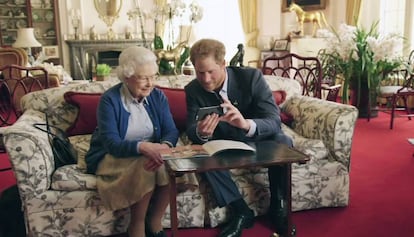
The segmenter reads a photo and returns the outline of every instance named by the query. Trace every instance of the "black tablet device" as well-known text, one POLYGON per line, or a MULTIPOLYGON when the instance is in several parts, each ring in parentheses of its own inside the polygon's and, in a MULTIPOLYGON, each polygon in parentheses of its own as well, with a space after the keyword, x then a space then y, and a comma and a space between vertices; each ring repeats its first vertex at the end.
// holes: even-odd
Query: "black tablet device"
POLYGON ((196 116, 196 120, 198 121, 202 120, 208 115, 215 113, 219 115, 219 116, 223 115, 223 108, 218 105, 219 106, 215 106, 203 107, 199 108, 199 109, 196 116))

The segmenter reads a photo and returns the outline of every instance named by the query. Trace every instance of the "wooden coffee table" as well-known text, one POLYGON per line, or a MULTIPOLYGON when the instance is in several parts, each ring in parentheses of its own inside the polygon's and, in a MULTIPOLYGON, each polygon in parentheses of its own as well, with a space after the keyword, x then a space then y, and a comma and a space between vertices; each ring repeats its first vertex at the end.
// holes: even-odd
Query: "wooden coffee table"
POLYGON ((234 151, 224 152, 214 156, 208 157, 186 158, 167 160, 166 165, 170 178, 170 190, 170 204, 171 226, 172 236, 177 237, 178 235, 178 223, 176 197, 177 196, 176 177, 190 172, 199 173, 215 170, 225 170, 239 168, 246 168, 258 166, 267 167, 278 165, 286 166, 287 172, 287 190, 285 199, 287 200, 288 208, 288 227, 286 233, 279 233, 283 236, 295 236, 295 231, 292 224, 291 215, 291 163, 306 163, 310 158, 306 155, 284 144, 279 144, 274 141, 262 141, 250 144, 256 148, 256 154, 234 151))

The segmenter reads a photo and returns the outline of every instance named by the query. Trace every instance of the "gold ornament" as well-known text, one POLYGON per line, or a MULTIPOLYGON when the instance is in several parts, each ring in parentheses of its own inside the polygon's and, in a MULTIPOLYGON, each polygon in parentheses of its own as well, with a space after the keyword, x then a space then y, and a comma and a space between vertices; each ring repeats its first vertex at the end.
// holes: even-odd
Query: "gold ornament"
POLYGON ((292 3, 289 7, 289 11, 297 13, 296 14, 296 19, 300 26, 300 35, 303 36, 304 34, 304 25, 303 27, 304 22, 309 22, 313 23, 313 27, 312 36, 315 37, 316 33, 317 27, 321 28, 328 25, 326 21, 326 19, 324 13, 320 11, 308 12, 304 11, 300 6, 294 3, 292 3))

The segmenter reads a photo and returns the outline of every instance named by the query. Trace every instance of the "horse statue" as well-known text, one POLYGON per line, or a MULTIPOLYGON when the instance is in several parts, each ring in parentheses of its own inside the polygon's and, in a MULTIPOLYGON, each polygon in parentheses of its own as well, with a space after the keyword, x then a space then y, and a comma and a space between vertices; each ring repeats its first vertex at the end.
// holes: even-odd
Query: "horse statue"
POLYGON ((304 22, 311 22, 313 23, 313 27, 312 36, 315 37, 316 33, 317 27, 321 28, 324 26, 328 26, 324 13, 320 11, 308 12, 304 11, 300 6, 294 3, 290 3, 292 4, 288 7, 290 12, 295 12, 296 14, 296 19, 300 26, 300 35, 303 36, 304 34, 304 22))
MULTIPOLYGON (((154 52, 157 57, 158 65, 159 63, 160 66, 162 61, 169 62, 173 62, 174 64, 174 74, 178 74, 178 70, 179 70, 183 62, 182 56, 187 50, 188 52, 188 46, 186 41, 185 41, 180 43, 175 47, 173 48, 168 50, 164 49, 156 49, 154 52)), ((188 54, 187 56, 186 60, 188 58, 188 54)))

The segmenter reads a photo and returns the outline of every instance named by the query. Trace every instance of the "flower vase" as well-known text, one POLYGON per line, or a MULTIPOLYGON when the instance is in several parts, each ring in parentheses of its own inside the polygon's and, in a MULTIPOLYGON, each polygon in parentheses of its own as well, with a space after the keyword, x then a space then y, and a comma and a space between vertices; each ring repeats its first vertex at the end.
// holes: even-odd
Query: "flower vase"
POLYGON ((368 89, 368 85, 366 80, 362 80, 361 83, 361 87, 359 88, 355 85, 351 86, 350 91, 350 103, 357 108, 359 112, 358 115, 359 118, 373 118, 378 117, 377 100, 376 102, 377 94, 377 93, 375 88, 368 89))
POLYGON ((101 75, 97 75, 96 77, 96 81, 105 81, 106 80, 108 76, 101 75))

